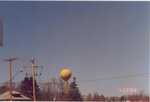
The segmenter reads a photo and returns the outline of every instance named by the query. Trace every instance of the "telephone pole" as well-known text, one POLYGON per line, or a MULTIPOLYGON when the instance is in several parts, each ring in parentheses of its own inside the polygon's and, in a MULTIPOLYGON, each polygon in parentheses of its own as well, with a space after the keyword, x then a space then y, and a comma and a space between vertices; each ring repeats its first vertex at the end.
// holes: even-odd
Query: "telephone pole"
POLYGON ((9 66, 9 87, 10 97, 10 101, 12 101, 12 62, 18 59, 16 58, 7 58, 9 59, 4 59, 4 61, 8 62, 9 66))
MULTIPOLYGON (((32 82, 32 100, 35 101, 36 101, 36 76, 38 75, 36 71, 37 68, 42 67, 43 69, 43 66, 40 66, 36 65, 34 56, 30 61, 31 62, 31 66, 24 66, 24 68, 31 68, 32 72, 31 70, 32 82)), ((26 74, 27 76, 27 73, 26 74)), ((41 76, 41 73, 40 74, 41 76)))
POLYGON ((35 59, 33 57, 31 61, 32 65, 32 81, 33 93, 33 101, 36 101, 36 97, 35 86, 35 67, 36 67, 35 63, 35 59))

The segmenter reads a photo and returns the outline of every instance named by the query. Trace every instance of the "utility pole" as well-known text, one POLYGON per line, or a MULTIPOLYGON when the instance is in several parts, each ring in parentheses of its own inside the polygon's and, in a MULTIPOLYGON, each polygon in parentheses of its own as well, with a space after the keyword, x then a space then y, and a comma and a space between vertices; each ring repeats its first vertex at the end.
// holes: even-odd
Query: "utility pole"
MULTIPOLYGON (((36 101, 36 82, 35 84, 36 76, 39 74, 36 73, 36 69, 40 67, 44 68, 42 67, 44 66, 40 66, 36 65, 34 56, 30 61, 31 62, 31 66, 24 66, 24 68, 31 68, 32 72, 31 70, 32 82, 32 97, 33 101, 36 101)), ((27 73, 26 74, 27 76, 27 73)), ((41 73, 40 74, 41 76, 41 73)))
POLYGON ((10 97, 10 101, 12 101, 12 62, 18 59, 16 58, 7 58, 9 59, 5 59, 3 60, 9 63, 9 87, 10 97))
POLYGON ((35 63, 35 59, 33 57, 31 61, 32 65, 32 83, 33 87, 32 85, 33 89, 33 101, 36 101, 36 97, 35 86, 35 67, 36 67, 35 63))

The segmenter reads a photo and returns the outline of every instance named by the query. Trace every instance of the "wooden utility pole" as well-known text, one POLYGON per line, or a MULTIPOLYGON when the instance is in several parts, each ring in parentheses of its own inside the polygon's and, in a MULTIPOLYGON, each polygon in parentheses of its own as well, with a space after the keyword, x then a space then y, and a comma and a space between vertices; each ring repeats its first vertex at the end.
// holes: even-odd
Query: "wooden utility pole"
POLYGON ((33 101, 36 101, 36 97, 35 86, 35 67, 36 67, 35 63, 35 59, 33 57, 31 61, 32 65, 32 81, 33 79, 32 83, 33 87, 32 85, 33 89, 33 101))
POLYGON ((9 87, 10 97, 10 101, 12 101, 12 62, 18 59, 16 58, 10 58, 3 60, 6 61, 9 63, 9 87))
POLYGON ((36 83, 35 80, 36 82, 36 77, 38 74, 37 75, 36 70, 38 67, 42 67, 44 66, 39 66, 35 64, 35 58, 33 58, 29 61, 31 62, 31 66, 24 66, 24 68, 31 68, 32 72, 31 70, 32 82, 32 97, 33 101, 36 101, 36 83))

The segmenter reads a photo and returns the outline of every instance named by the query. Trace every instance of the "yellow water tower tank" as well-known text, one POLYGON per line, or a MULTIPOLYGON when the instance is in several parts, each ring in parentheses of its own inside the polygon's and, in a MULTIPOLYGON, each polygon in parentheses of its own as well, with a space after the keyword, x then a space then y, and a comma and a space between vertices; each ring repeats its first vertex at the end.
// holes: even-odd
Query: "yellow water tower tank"
POLYGON ((60 76, 64 81, 68 81, 70 78, 72 74, 72 72, 69 68, 65 67, 63 67, 60 72, 60 76))

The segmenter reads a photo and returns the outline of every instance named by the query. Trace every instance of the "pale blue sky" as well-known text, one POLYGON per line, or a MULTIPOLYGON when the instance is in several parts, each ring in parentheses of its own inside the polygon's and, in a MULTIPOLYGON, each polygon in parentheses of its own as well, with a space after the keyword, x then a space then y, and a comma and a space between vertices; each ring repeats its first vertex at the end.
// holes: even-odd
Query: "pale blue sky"
MULTIPOLYGON (((21 59, 15 62, 14 73, 21 67, 25 64, 27 64, 29 59, 34 55, 37 59, 39 64, 44 66, 43 74, 41 78, 42 80, 46 80, 54 77, 58 77, 59 70, 64 66, 67 66, 71 68, 74 76, 76 76, 82 93, 92 92, 96 91, 100 93, 104 93, 106 95, 119 95, 118 88, 123 87, 133 87, 146 91, 148 90, 148 77, 144 76, 129 78, 108 80, 84 81, 85 80, 94 80, 98 78, 109 78, 113 76, 124 76, 132 74, 143 73, 148 73, 148 39, 150 20, 149 21, 150 15, 149 16, 150 4, 147 2, 52 2, 48 2, 0 2, 0 15, 3 19, 4 25, 4 46, 0 48, 0 59, 6 58, 10 56, 15 56, 21 59)), ((1 60, 0 63, 0 82, 5 82, 8 76, 7 64, 1 60)), ((23 80, 21 79, 25 76, 20 74, 15 80, 16 81, 23 80)))

